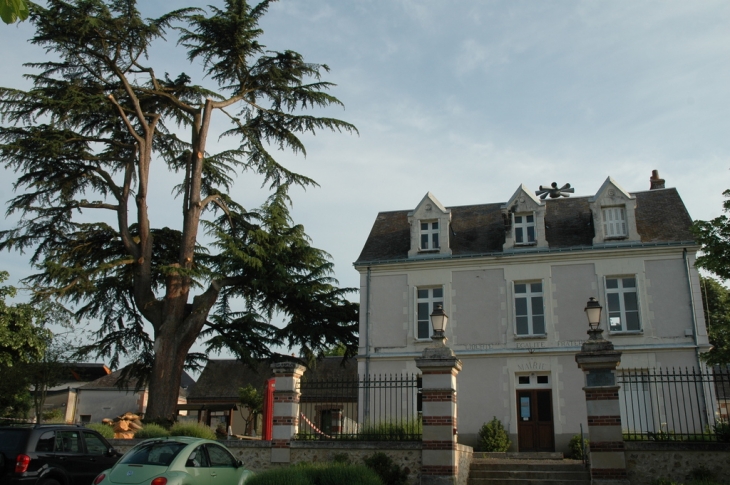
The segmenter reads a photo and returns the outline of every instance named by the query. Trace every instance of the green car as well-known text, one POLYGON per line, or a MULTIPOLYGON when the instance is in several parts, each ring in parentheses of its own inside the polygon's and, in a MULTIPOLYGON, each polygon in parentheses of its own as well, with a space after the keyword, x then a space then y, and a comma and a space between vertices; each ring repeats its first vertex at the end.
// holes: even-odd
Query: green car
POLYGON ((254 474, 245 468, 242 462, 234 457, 229 450, 216 441, 187 437, 151 438, 140 443, 127 452, 114 466, 98 475, 94 481, 93 485, 242 485, 254 474))

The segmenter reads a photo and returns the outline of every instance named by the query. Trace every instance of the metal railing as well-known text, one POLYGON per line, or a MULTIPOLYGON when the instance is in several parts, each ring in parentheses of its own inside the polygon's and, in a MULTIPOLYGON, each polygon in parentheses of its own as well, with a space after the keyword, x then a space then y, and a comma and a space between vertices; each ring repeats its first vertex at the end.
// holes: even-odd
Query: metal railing
POLYGON ((619 395, 624 439, 635 441, 730 441, 730 427, 727 410, 730 399, 730 372, 726 366, 713 368, 655 369, 627 369, 617 372, 617 383, 621 386, 619 395))
POLYGON ((421 439, 422 432, 421 415, 421 380, 419 376, 412 374, 402 375, 374 375, 342 380, 309 380, 303 379, 300 383, 300 402, 299 431, 295 439, 302 440, 385 440, 416 441, 421 439))

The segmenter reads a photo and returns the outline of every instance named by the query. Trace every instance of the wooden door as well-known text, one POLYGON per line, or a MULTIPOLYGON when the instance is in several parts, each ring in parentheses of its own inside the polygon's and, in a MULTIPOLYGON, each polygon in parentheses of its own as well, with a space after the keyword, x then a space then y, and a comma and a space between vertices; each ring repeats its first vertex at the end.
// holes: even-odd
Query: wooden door
POLYGON ((534 390, 517 390, 518 445, 519 452, 554 452, 554 435, 551 390, 534 390))

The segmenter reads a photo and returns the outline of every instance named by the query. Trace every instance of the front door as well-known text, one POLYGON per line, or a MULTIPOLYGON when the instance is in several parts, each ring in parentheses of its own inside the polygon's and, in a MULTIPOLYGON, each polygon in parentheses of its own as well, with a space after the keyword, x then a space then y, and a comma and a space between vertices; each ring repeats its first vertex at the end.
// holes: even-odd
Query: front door
POLYGON ((554 440, 553 417, 551 390, 530 389, 517 391, 518 442, 519 452, 554 452, 554 440))

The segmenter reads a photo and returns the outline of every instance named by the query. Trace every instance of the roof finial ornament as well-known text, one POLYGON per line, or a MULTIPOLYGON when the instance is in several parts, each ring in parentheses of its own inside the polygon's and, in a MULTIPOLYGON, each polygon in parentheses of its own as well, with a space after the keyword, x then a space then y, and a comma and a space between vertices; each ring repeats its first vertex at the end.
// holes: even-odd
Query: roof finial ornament
POLYGON ((550 198, 569 197, 569 193, 574 193, 574 188, 568 183, 559 188, 556 182, 553 182, 550 187, 544 186, 540 186, 538 191, 535 191, 535 195, 540 196, 540 199, 545 199, 549 194, 550 198))

